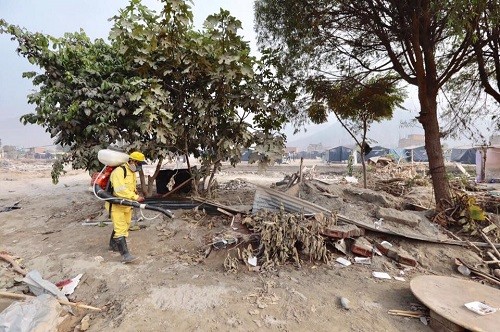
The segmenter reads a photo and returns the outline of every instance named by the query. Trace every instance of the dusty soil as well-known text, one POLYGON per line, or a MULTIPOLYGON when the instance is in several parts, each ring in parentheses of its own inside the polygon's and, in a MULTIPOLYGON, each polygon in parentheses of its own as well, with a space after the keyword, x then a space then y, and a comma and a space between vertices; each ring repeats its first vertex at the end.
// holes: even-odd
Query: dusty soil
MULTIPOLYGON (((50 164, 32 161, 0 160, 0 209, 19 201, 20 209, 0 213, 0 250, 15 255, 27 270, 38 270, 44 278, 54 283, 83 273, 83 278, 70 299, 106 309, 102 312, 74 309, 75 316, 67 316, 60 326, 61 331, 79 330, 81 318, 88 316, 91 331, 367 331, 427 331, 431 329, 417 319, 388 315, 390 309, 410 310, 413 303, 419 303, 408 288, 411 277, 424 274, 450 275, 460 278, 452 262, 456 256, 473 262, 479 259, 471 250, 457 246, 432 244, 392 237, 381 237, 405 249, 419 261, 418 267, 412 268, 398 264, 385 257, 375 256, 371 265, 339 266, 333 262, 326 264, 305 261, 300 269, 290 263, 273 271, 251 272, 241 263, 237 273, 226 272, 222 263, 232 249, 215 249, 205 258, 206 245, 216 233, 228 228, 232 219, 224 215, 209 216, 191 211, 175 211, 176 217, 172 220, 162 216, 141 222, 145 227, 129 235, 129 249, 141 259, 133 264, 121 264, 119 255, 108 251, 108 240, 113 226, 104 227, 81 225, 86 220, 107 220, 102 204, 89 190, 90 176, 85 172, 71 170, 61 178, 59 184, 53 185, 50 178, 50 164), (405 281, 374 279, 372 271, 388 272, 391 276, 403 276, 405 281), (350 311, 341 307, 338 297, 346 297, 350 302, 350 311)), ((254 184, 268 186, 297 170, 298 165, 277 166, 265 171, 243 165, 236 168, 225 167, 217 179, 220 186, 215 199, 224 204, 252 205, 254 184)), ((330 188, 339 192, 339 197, 330 201, 319 200, 315 203, 338 207, 344 214, 356 212, 372 219, 374 203, 363 201, 355 195, 344 195, 342 190, 351 184, 340 184, 330 188)), ((28 290, 6 263, 0 261, 0 290, 20 293, 28 290)), ((317 176, 333 178, 346 169, 322 166, 317 176)), ((400 205, 402 200, 386 194, 389 204, 400 205)), ((14 301, 0 298, 0 311, 14 301)), ((430 200, 430 187, 427 194, 418 193, 420 199, 430 200)), ((156 217, 157 212, 145 211, 144 216, 148 218, 156 217)), ((334 257, 345 256, 335 252, 334 257)))

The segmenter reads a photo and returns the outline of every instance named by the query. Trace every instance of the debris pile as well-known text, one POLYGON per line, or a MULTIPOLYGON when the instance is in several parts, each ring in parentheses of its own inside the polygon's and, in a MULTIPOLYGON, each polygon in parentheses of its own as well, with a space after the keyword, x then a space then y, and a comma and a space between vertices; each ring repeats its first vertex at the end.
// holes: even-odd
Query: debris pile
POLYGON ((290 213, 281 210, 278 212, 261 211, 255 215, 246 217, 242 220, 242 224, 246 226, 254 232, 259 234, 259 245, 256 249, 256 255, 262 269, 267 269, 276 266, 282 265, 288 261, 293 261, 297 266, 301 267, 300 253, 305 253, 310 261, 322 261, 326 263, 329 261, 329 252, 327 248, 325 239, 321 234, 324 229, 336 223, 335 216, 327 216, 323 214, 318 214, 311 218, 307 218, 303 215, 290 213))
MULTIPOLYGON (((104 309, 77 302, 73 302, 71 298, 67 297, 73 293, 80 282, 83 274, 80 274, 73 278, 67 278, 56 283, 55 284, 43 278, 37 270, 28 271, 21 266, 18 259, 9 253, 2 251, 0 254, 0 260, 9 263, 13 271, 19 274, 22 277, 11 277, 15 281, 9 284, 0 282, 0 297, 18 300, 24 300, 24 302, 15 302, 0 313, 0 331, 2 327, 12 331, 37 330, 56 330, 60 323, 64 320, 82 319, 83 315, 82 312, 74 312, 69 308, 78 309, 85 309, 99 312, 104 309), (5 291, 3 289, 9 289, 17 290, 17 292, 5 291), (69 306, 65 311, 61 310, 63 305, 69 306), (64 312, 65 314, 64 318, 58 317, 64 312), (36 296, 26 294, 31 293, 36 296), (52 325, 46 325, 50 322, 52 325)), ((6 273, 5 277, 10 277, 6 273)))

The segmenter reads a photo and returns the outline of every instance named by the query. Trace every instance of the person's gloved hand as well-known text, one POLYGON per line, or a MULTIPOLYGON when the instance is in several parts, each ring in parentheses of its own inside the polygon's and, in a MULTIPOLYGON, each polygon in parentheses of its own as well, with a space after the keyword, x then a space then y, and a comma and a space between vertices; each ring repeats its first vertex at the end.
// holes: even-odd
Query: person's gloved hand
POLYGON ((140 203, 145 201, 145 198, 143 196, 139 196, 137 200, 137 202, 139 202, 140 203))

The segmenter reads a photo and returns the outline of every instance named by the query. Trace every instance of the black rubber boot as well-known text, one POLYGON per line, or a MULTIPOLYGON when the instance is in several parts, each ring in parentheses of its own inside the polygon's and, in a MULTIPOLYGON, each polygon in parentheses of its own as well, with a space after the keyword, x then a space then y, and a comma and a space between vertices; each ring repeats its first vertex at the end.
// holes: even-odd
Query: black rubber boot
POLYGON ((134 256, 133 256, 129 253, 125 237, 118 237, 120 238, 115 238, 114 240, 122 256, 122 262, 125 263, 129 263, 136 260, 138 258, 134 256))
POLYGON ((109 242, 109 250, 111 251, 118 252, 119 250, 117 244, 114 240, 115 231, 113 229, 109 242))

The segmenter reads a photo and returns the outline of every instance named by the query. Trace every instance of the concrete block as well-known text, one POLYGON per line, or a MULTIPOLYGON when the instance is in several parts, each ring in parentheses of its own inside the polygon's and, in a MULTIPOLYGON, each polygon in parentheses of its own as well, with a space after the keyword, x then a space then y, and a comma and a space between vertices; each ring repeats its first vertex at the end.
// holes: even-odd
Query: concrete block
POLYGON ((395 209, 389 208, 379 207, 376 214, 378 218, 382 218, 386 221, 388 221, 406 225, 414 227, 418 226, 421 220, 419 216, 414 214, 410 212, 400 211, 395 209))

